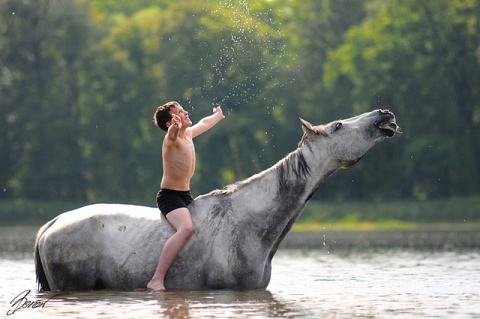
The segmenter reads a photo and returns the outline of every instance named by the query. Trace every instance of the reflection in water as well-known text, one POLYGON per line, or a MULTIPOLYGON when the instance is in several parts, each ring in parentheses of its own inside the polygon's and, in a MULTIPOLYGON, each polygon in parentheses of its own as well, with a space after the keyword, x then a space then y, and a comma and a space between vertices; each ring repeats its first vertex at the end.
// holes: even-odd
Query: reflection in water
POLYGON ((164 293, 153 293, 153 297, 158 301, 164 310, 164 314, 166 318, 189 318, 206 317, 211 316, 217 318, 238 318, 240 313, 244 317, 250 318, 255 317, 280 318, 306 315, 309 312, 302 308, 301 304, 291 304, 276 298, 269 290, 247 290, 243 291, 221 290, 210 291, 206 290, 198 291, 177 290, 164 293), (194 309, 194 316, 190 317, 190 309, 194 309))
POLYGON ((142 317, 142 309, 147 309, 145 318, 156 313, 162 318, 176 319, 203 318, 240 318, 239 314, 245 318, 259 317, 266 318, 283 318, 296 316, 303 317, 309 313, 299 304, 290 304, 275 298, 269 290, 248 290, 242 291, 220 290, 172 290, 164 292, 151 292, 147 290, 138 290, 133 292, 116 291, 70 292, 63 293, 53 292, 46 292, 38 293, 33 297, 39 300, 49 300, 43 315, 62 312, 66 315, 76 313, 83 313, 87 310, 93 316, 109 313, 118 308, 120 312, 115 317, 120 318, 131 316, 121 313, 121 308, 134 307, 137 319, 142 317))
POLYGON ((188 298, 188 296, 181 296, 174 292, 161 292, 159 293, 153 293, 154 298, 158 301, 162 309, 164 309, 164 318, 178 319, 187 319, 191 318, 190 313, 190 306, 191 302, 188 298))
POLYGON ((266 290, 257 290, 235 291, 228 290, 222 291, 211 291, 203 290, 199 291, 179 290, 151 294, 157 300, 164 311, 165 318, 191 318, 190 313, 191 308, 195 310, 195 317, 204 315, 205 316, 218 314, 219 317, 230 318, 238 317, 239 310, 243 316, 252 317, 264 312, 268 317, 279 317, 283 313, 290 312, 285 305, 279 301, 274 299, 272 294, 266 290))

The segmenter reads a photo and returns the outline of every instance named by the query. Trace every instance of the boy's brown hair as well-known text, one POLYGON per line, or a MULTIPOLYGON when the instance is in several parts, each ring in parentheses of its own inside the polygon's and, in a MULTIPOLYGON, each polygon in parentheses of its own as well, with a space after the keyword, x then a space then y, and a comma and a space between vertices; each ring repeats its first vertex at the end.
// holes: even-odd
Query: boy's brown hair
POLYGON ((170 109, 173 108, 177 107, 178 103, 179 102, 172 101, 165 103, 165 104, 158 107, 153 116, 153 120, 156 126, 157 126, 164 131, 167 132, 168 130, 167 122, 171 121, 172 119, 171 112, 170 114, 170 109))

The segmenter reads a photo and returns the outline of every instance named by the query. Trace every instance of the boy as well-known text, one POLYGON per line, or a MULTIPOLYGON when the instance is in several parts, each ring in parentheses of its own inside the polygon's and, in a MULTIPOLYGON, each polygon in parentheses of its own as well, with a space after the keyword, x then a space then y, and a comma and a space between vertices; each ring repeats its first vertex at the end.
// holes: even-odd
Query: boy
POLYGON ((156 271, 146 288, 156 291, 165 290, 164 281, 165 274, 183 247, 192 235, 194 231, 190 213, 187 207, 193 200, 190 191, 190 181, 194 173, 196 159, 193 138, 207 131, 224 118, 221 108, 214 108, 213 115, 201 119, 196 125, 192 126, 192 122, 189 118, 189 114, 178 102, 169 102, 157 108, 154 117, 154 122, 161 129, 167 132, 162 145, 163 175, 159 191, 157 195, 157 204, 161 212, 176 230, 175 234, 167 240, 163 248, 156 271))

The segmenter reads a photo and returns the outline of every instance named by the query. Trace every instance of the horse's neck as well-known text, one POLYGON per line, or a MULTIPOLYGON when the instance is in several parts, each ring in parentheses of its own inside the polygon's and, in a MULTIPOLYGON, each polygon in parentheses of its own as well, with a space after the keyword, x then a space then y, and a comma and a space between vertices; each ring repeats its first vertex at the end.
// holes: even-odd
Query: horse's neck
POLYGON ((332 173, 335 169, 327 158, 322 158, 322 154, 313 154, 307 146, 291 153, 272 167, 258 174, 253 176, 248 180, 244 182, 244 186, 231 194, 236 206, 239 205, 242 211, 247 212, 258 220, 264 220, 266 221, 274 219, 279 224, 278 227, 291 223, 292 219, 296 219, 306 205, 306 202, 317 188, 323 179, 332 173))

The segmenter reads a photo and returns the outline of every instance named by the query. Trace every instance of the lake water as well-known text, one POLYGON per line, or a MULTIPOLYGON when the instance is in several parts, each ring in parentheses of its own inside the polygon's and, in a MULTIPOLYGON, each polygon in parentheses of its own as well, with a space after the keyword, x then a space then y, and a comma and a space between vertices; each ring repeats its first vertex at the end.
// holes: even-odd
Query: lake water
POLYGON ((28 227, 0 227, 0 317, 19 318, 251 318, 480 318, 480 232, 345 232, 290 233, 274 258, 272 280, 267 290, 228 291, 207 291, 178 290, 159 293, 144 291, 125 292, 111 291, 55 293, 38 293, 35 289, 32 249, 36 228, 28 227), (44 303, 44 307, 20 309, 13 313, 12 300, 19 295, 29 300, 44 303))

